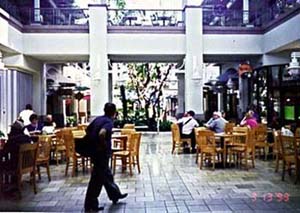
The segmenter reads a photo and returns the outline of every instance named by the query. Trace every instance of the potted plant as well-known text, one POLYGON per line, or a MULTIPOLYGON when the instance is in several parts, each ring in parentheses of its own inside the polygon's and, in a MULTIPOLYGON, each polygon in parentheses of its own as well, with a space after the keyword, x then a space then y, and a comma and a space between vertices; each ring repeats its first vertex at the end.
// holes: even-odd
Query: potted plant
POLYGON ((66 120, 67 124, 67 126, 71 127, 76 126, 76 121, 77 121, 75 116, 68 116, 66 120))
POLYGON ((0 145, 1 147, 5 144, 6 138, 5 140, 5 135, 0 129, 0 145))

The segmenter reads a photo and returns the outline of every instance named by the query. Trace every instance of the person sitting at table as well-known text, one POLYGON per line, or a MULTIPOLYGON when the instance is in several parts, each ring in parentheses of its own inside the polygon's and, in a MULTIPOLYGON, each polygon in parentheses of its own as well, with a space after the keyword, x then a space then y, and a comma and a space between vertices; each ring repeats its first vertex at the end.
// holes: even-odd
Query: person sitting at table
POLYGON ((206 127, 210 129, 216 133, 220 133, 224 132, 225 126, 225 119, 222 118, 222 116, 221 112, 214 111, 216 112, 213 113, 213 117, 205 124, 203 125, 206 127))
POLYGON ((48 134, 53 134, 56 126, 56 123, 53 121, 52 116, 53 115, 48 114, 46 117, 45 121, 44 122, 43 129, 42 127, 42 132, 48 134))
MULTIPOLYGON (((17 169, 17 166, 19 146, 22 144, 31 143, 32 141, 29 135, 24 134, 24 125, 22 121, 18 120, 16 120, 11 126, 11 127, 10 131, 8 135, 8 139, 4 146, 2 151, 1 152, 0 159, 5 159, 5 158, 9 159, 9 164, 8 162, 4 163, 1 165, 1 169, 4 169, 13 170, 17 169)), ((13 176, 11 178, 12 183, 16 183, 17 179, 17 177, 13 176)))
POLYGON ((250 111, 246 113, 246 114, 240 123, 241 126, 246 126, 251 129, 252 129, 258 126, 258 124, 256 120, 253 116, 253 115, 250 111))
POLYGON ((29 125, 25 126, 25 131, 28 131, 29 134, 32 134, 41 133, 42 129, 42 125, 40 125, 40 123, 38 121, 38 115, 36 114, 32 114, 29 119, 31 123, 29 125))
POLYGON ((192 153, 195 153, 196 151, 195 147, 196 143, 195 135, 194 130, 194 128, 199 126, 198 122, 194 119, 195 112, 191 110, 184 114, 184 117, 183 117, 177 121, 178 125, 180 122, 182 125, 182 132, 181 137, 184 138, 189 138, 191 139, 192 153))

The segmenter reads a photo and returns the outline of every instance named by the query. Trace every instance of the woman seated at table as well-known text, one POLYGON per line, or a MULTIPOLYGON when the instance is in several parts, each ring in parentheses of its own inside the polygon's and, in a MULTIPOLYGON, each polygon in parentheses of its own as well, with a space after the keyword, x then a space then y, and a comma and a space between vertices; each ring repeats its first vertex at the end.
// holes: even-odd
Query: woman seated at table
POLYGON ((44 123, 42 130, 43 133, 48 134, 53 134, 55 130, 56 124, 53 120, 52 117, 52 115, 48 114, 50 115, 47 115, 45 120, 44 123))
POLYGON ((25 126, 25 131, 28 131, 30 135, 34 134, 38 134, 41 133, 43 127, 38 121, 38 115, 36 114, 32 114, 29 119, 31 123, 29 125, 25 126))
POLYGON ((246 126, 251 129, 252 129, 258 126, 258 124, 255 118, 254 118, 252 113, 251 112, 247 112, 245 116, 240 123, 241 126, 246 126))

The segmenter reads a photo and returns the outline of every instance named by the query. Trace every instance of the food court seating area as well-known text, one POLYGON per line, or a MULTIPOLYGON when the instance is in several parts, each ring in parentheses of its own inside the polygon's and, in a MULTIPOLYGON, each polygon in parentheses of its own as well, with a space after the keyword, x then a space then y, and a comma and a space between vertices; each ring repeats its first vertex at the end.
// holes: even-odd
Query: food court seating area
MULTIPOLYGON (((299 145, 300 128, 296 129, 294 136, 283 135, 282 131, 269 130, 265 124, 258 124, 257 128, 250 129, 247 127, 242 127, 238 126, 233 123, 226 123, 224 133, 216 133, 204 127, 198 127, 194 129, 195 133, 197 147, 196 162, 202 171, 206 167, 211 167, 214 171, 217 163, 218 168, 226 169, 231 167, 238 168, 244 168, 248 170, 255 167, 256 161, 262 159, 266 161, 271 160, 276 164, 275 168, 275 172, 278 172, 281 163, 282 167, 282 180, 284 180, 286 171, 291 175, 293 170, 295 173, 295 184, 300 177, 300 143, 299 145), (273 135, 273 141, 268 141, 268 134, 273 135)), ((190 139, 181 138, 178 124, 172 124, 172 155, 177 148, 178 153, 180 153, 186 145, 190 146, 190 139)))

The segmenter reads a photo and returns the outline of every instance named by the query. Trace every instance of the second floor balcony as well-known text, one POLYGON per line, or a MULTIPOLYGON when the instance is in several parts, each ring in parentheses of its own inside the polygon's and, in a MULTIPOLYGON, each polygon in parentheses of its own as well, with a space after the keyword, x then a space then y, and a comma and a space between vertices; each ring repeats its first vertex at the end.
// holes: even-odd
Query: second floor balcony
MULTIPOLYGON (((284 21, 291 17, 293 15, 300 13, 300 3, 295 3, 294 5, 281 8, 276 7, 262 8, 255 10, 246 11, 226 8, 202 7, 202 20, 204 33, 211 31, 242 31, 264 32, 266 30, 276 23, 284 21)), ((106 12, 107 18, 107 25, 108 29, 116 29, 129 30, 142 29, 146 30, 157 29, 161 30, 184 29, 186 25, 186 8, 182 10, 164 10, 142 9, 111 9, 107 8, 106 12)), ((59 26, 59 28, 77 26, 83 26, 87 30, 89 23, 89 9, 75 8, 18 8, 0 4, 3 9, 7 9, 10 14, 24 26, 35 26, 35 28, 46 26, 59 26)))

